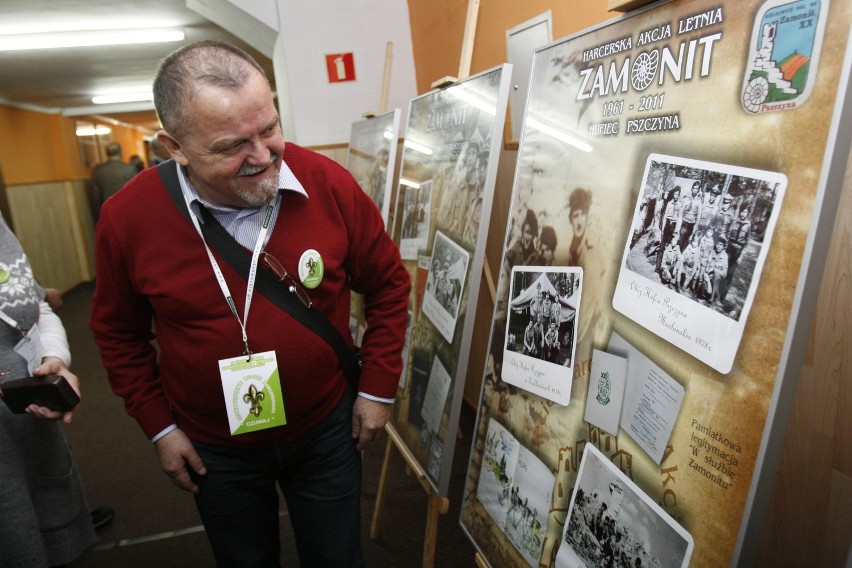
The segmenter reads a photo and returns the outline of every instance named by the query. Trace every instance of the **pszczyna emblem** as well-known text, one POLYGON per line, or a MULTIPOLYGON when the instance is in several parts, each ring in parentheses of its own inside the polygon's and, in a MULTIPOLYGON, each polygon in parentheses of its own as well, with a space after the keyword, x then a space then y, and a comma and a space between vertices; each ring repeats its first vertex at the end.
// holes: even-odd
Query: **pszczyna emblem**
POLYGON ((828 9, 829 0, 770 0, 763 5, 755 18, 742 90, 742 104, 747 111, 755 114, 796 108, 805 102, 811 93, 816 76, 828 9))
POLYGON ((598 381, 598 392, 596 399, 601 405, 605 405, 609 404, 610 400, 611 383, 608 372, 602 372, 598 381))

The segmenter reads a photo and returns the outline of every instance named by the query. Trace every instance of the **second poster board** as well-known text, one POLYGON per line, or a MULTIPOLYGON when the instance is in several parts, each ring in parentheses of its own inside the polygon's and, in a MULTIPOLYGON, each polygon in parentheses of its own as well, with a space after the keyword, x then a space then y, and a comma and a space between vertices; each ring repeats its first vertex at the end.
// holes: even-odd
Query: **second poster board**
POLYGON ((441 497, 447 494, 469 352, 484 259, 486 241, 511 78, 511 65, 505 64, 413 99, 410 103, 392 231, 412 280, 407 341, 403 356, 404 364, 391 423, 429 477, 428 481, 441 497))

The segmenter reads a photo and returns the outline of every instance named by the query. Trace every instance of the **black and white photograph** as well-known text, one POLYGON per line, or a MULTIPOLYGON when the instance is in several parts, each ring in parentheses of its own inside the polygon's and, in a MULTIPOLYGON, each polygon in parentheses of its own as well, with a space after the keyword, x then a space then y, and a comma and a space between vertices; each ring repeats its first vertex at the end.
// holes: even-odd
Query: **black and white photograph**
POLYGON ((694 546, 693 537, 592 444, 586 444, 568 512, 567 522, 556 557, 555 568, 600 567, 625 567, 684 568, 688 566, 694 546))
POLYGON ((652 154, 647 161, 613 302, 613 307, 724 374, 729 371, 754 297, 786 186, 786 177, 782 174, 657 154, 652 154))
POLYGON ((555 477, 551 470, 529 449, 525 447, 503 426, 495 420, 489 419, 483 458, 483 474, 480 478, 476 497, 531 567, 538 566, 548 526, 548 517, 551 506, 555 477))
POLYGON ((426 248, 428 240, 431 213, 432 185, 432 180, 427 180, 415 186, 404 186, 404 192, 401 221, 402 225, 399 246, 402 258, 406 260, 416 260, 419 251, 426 248))
POLYGON ((571 390, 583 270, 576 267, 515 266, 512 270, 508 318, 506 329, 503 378, 508 382, 564 405, 569 401, 571 390))
POLYGON ((422 313, 428 317, 435 327, 448 342, 452 343, 459 311, 459 307, 465 282, 470 256, 468 252, 441 232, 437 231, 435 237, 433 252, 422 305, 422 313))

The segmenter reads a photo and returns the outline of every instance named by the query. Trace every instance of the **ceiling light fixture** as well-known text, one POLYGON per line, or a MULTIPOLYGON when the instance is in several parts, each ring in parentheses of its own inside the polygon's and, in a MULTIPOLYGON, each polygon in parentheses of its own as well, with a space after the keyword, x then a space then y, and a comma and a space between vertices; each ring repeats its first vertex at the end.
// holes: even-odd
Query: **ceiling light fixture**
POLYGON ((92 102, 95 104, 108 104, 134 102, 145 101, 149 101, 153 100, 153 93, 149 89, 149 91, 118 93, 106 95, 100 95, 92 97, 92 102))
POLYGON ((102 136, 110 133, 111 129, 108 127, 100 125, 96 127, 80 127, 76 129, 76 136, 102 136))
POLYGON ((67 31, 52 33, 10 34, 0 35, 0 51, 13 51, 42 49, 134 44, 182 41, 186 37, 183 31, 172 29, 121 29, 117 30, 93 30, 67 31))

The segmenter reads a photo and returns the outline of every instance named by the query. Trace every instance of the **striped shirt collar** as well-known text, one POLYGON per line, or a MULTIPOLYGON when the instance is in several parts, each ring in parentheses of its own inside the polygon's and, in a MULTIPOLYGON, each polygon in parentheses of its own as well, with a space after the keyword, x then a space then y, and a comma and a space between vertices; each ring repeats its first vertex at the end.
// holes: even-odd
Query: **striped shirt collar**
MULTIPOLYGON (((217 211, 230 211, 235 212, 240 210, 237 208, 213 204, 207 201, 198 195, 197 191, 189 180, 184 166, 177 164, 177 173, 183 195, 193 208, 197 216, 201 219, 199 205, 203 205, 209 209, 217 211)), ((292 191, 301 194, 307 198, 308 194, 301 183, 283 159, 282 160, 278 175, 278 182, 279 192, 284 191, 292 191)))

